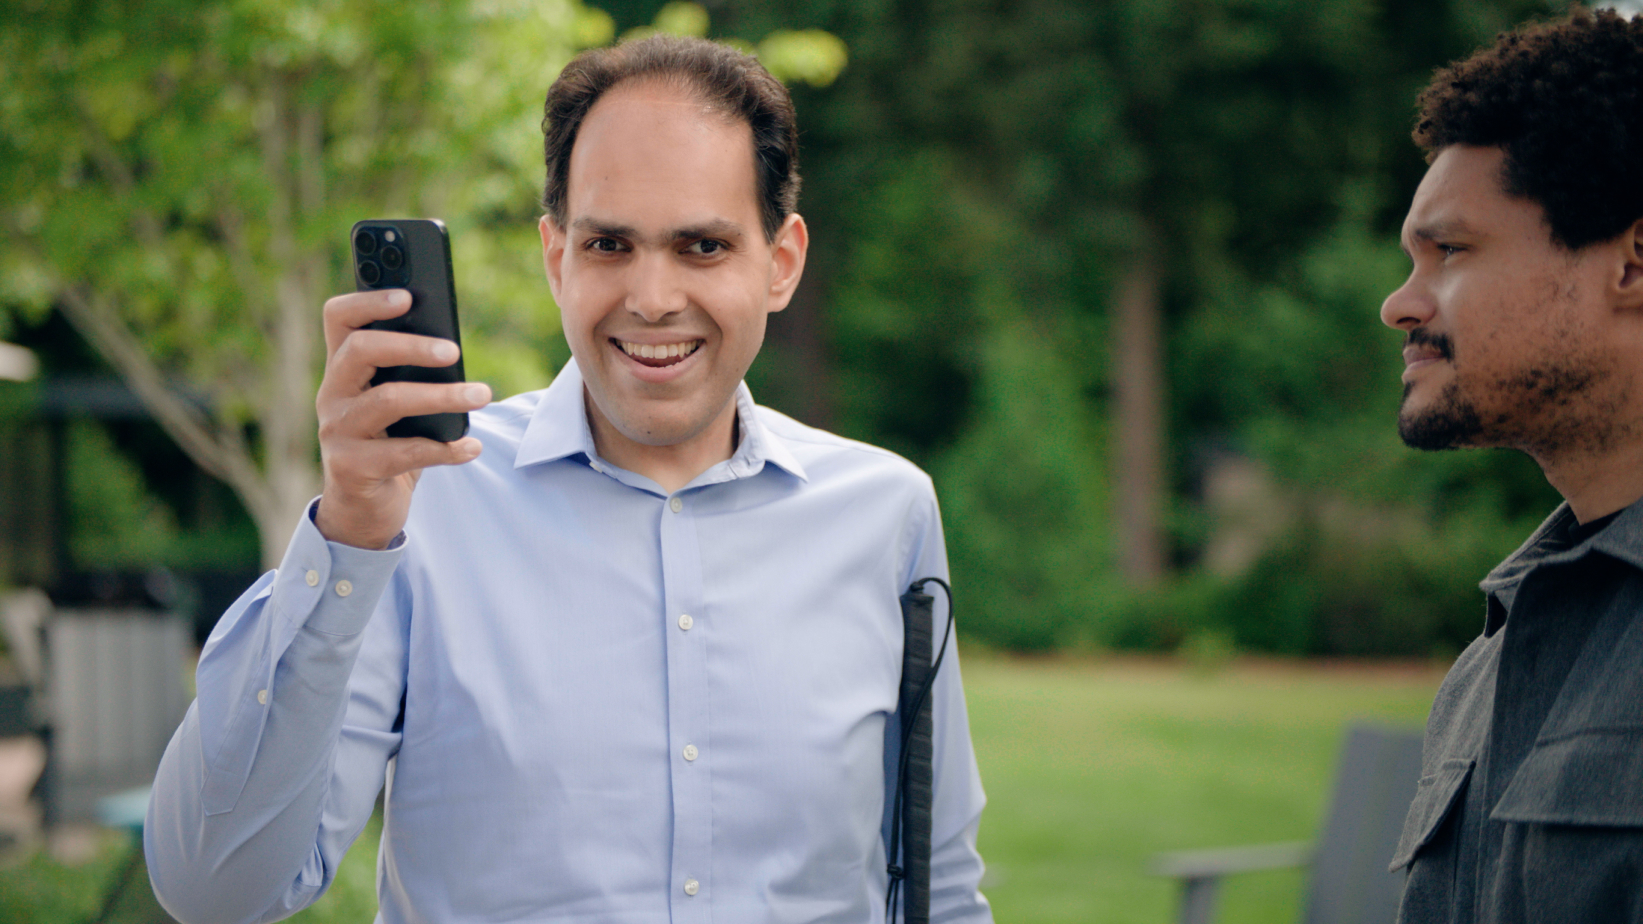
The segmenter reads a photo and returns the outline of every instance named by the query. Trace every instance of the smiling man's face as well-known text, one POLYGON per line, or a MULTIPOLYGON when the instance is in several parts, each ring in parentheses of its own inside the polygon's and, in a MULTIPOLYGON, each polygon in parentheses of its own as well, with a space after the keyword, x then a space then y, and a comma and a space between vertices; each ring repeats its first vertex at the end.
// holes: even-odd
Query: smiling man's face
POLYGON ((755 177, 751 127, 710 109, 686 90, 660 81, 635 80, 610 90, 593 105, 579 129, 569 161, 564 228, 542 219, 545 266, 569 344, 586 383, 590 421, 601 452, 614 460, 627 451, 711 443, 714 455, 728 457, 736 389, 762 345, 767 315, 786 306, 802 272, 806 239, 802 219, 790 214, 772 243, 763 234, 755 177))
POLYGON ((1538 203, 1506 194, 1502 187, 1502 150, 1458 145, 1443 149, 1420 184, 1403 229, 1403 245, 1414 265, 1408 281, 1384 300, 1382 322, 1406 332, 1404 395, 1399 417, 1399 434, 1414 448, 1439 449, 1467 446, 1503 446, 1525 450, 1538 458, 1561 450, 1604 442, 1613 426, 1614 379, 1620 361, 1605 344, 1605 304, 1601 298, 1606 267, 1593 251, 1569 251, 1554 244, 1538 203))

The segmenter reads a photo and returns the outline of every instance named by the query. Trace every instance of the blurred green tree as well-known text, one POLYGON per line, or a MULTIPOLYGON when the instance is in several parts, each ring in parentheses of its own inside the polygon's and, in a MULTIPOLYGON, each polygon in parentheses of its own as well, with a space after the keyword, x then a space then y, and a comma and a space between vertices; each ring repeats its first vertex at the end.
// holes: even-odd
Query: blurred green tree
MULTIPOLYGON (((1440 536, 1507 496, 1523 502, 1476 521, 1479 541, 1405 582, 1403 571, 1356 583, 1363 606, 1399 611, 1432 582, 1470 595, 1478 549, 1510 549, 1508 519, 1547 501, 1524 460, 1416 457, 1398 444, 1390 420, 1397 398, 1395 346, 1374 317, 1384 286, 1400 269, 1395 230, 1424 166, 1408 138, 1414 98, 1434 68, 1556 4, 1536 0, 795 0, 787 4, 720 0, 714 14, 731 34, 755 34, 799 20, 822 25, 850 45, 852 66, 827 94, 800 93, 806 177, 805 212, 816 231, 806 291, 795 302, 824 316, 817 336, 793 309, 772 323, 771 342, 755 371, 765 396, 815 422, 904 452, 936 474, 970 633, 1015 647, 1045 647, 1087 634, 1104 643, 1125 635, 1168 645, 1227 602, 1225 593, 1158 586, 1159 577, 1193 562, 1213 527, 1197 509, 1203 464, 1221 448, 1260 460, 1286 492, 1341 496, 1362 507, 1389 507, 1440 536), (1022 342, 1038 355, 1031 377, 1007 371, 1022 342), (1176 628, 1161 632, 1122 629, 1134 612, 1176 628), (1038 485, 1037 493, 975 490, 1011 479, 1038 485), (1361 285, 1322 285, 1319 274, 1356 275, 1361 285), (820 368, 802 354, 819 349, 828 359, 820 368)), ((1345 552, 1267 570, 1304 582, 1305 619, 1325 620, 1345 552)), ((651 16, 652 0, 605 0, 618 24, 651 16)), ((1321 631, 1302 640, 1305 651, 1334 646, 1321 631)))
POLYGON ((0 297, 40 313, 56 306, 128 381, 164 428, 201 467, 233 487, 259 527, 265 564, 276 563, 299 510, 318 489, 313 394, 322 357, 317 309, 347 278, 341 242, 354 219, 379 214, 448 214, 459 256, 470 373, 509 386, 544 378, 543 344, 557 319, 550 300, 536 286, 528 223, 513 235, 497 230, 503 216, 529 217, 538 159, 528 142, 546 84, 578 47, 609 41, 610 19, 569 0, 525 3, 245 2, 230 3, 12 3, 0 18, 0 231, 5 240, 0 297), (209 412, 179 396, 182 380, 210 397, 209 412))
MULTIPOLYGON (((313 395, 321 369, 320 304, 347 285, 346 229, 363 216, 443 215, 451 231, 461 304, 467 373, 503 394, 540 386, 567 357, 551 298, 541 281, 535 231, 540 163, 537 129, 543 93, 571 54, 614 38, 611 17, 576 0, 449 0, 412 4, 368 0, 100 3, 21 0, 0 13, 0 299, 37 314, 58 308, 127 381, 174 440, 204 469, 233 487, 258 526, 265 565, 276 565, 301 508, 319 489, 313 395), (183 382, 209 397, 208 410, 182 397, 183 382)), ((833 80, 846 63, 845 46, 827 32, 782 30, 766 36, 756 48, 778 76, 821 85, 833 80)), ((652 31, 705 32, 708 14, 696 4, 674 2, 658 12, 652 31)))
MULTIPOLYGON (((530 139, 543 86, 574 48, 658 29, 739 39, 795 88, 804 140, 805 213, 816 232, 805 283, 749 375, 760 398, 807 420, 896 449, 929 468, 941 488, 967 632, 1017 648, 1042 648, 1080 638, 1166 646, 1199 629, 1229 633, 1242 645, 1298 651, 1420 651, 1465 639, 1475 615, 1473 581, 1553 499, 1531 463, 1510 454, 1413 455, 1395 441, 1396 337, 1379 328, 1374 307, 1404 270, 1395 231, 1423 165, 1407 137, 1414 96, 1433 68, 1555 4, 1547 0, 828 0, 598 1, 609 17, 567 1, 467 0, 408 9, 373 1, 49 5, 23 0, 0 13, 0 300, 63 308, 147 395, 185 375, 213 395, 212 416, 174 406, 173 434, 245 496, 301 503, 312 489, 312 424, 310 414, 318 301, 343 277, 341 235, 354 218, 393 211, 444 214, 453 231, 471 373, 505 391, 539 384, 566 354, 530 241, 538 154, 530 139), (1277 484, 1270 502, 1284 524, 1241 572, 1197 578, 1194 563, 1220 528, 1201 502, 1206 470, 1220 454, 1254 458, 1277 484), (284 305, 300 306, 305 333, 281 320, 284 305)), ((265 515, 265 554, 277 554, 294 514, 265 515)))

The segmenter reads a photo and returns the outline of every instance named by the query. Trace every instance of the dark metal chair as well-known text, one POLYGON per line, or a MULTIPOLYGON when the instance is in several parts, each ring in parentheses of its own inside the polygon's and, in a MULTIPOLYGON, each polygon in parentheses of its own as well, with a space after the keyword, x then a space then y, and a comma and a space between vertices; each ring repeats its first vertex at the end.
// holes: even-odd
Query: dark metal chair
POLYGON ((1154 858, 1152 872, 1181 880, 1180 924, 1209 924, 1213 920, 1220 879, 1235 873, 1311 865, 1311 876, 1303 924, 1391 924, 1395 918, 1405 875, 1386 871, 1419 779, 1422 738, 1421 732, 1355 723, 1349 730, 1336 775, 1335 789, 1323 828, 1316 842, 1299 842, 1168 853, 1154 858))

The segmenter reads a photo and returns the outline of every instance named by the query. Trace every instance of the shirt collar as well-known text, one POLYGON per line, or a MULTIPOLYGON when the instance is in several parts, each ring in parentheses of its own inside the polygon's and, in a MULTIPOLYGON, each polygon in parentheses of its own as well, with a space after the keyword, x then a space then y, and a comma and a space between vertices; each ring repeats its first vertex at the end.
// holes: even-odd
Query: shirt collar
POLYGON ((1589 540, 1592 548, 1610 555, 1639 569, 1643 569, 1643 500, 1639 500, 1623 510, 1604 528, 1589 540))
POLYGON ((730 461, 732 470, 739 476, 750 475, 760 470, 767 461, 802 481, 808 481, 807 473, 785 441, 765 426, 756 411, 756 406, 747 385, 743 382, 738 387, 735 397, 741 436, 740 442, 730 461))
MULTIPOLYGON (((541 396, 521 439, 514 464, 515 469, 576 456, 591 461, 598 458, 583 399, 584 382, 576 362, 572 358, 541 396)), ((731 459, 710 470, 723 469, 726 475, 705 482, 722 481, 756 474, 769 462, 801 480, 809 480, 806 472, 784 440, 764 426, 759 417, 750 391, 745 382, 738 385, 735 397, 741 440, 731 459)))
POLYGON ((1639 500, 1623 510, 1596 533, 1572 544, 1568 540, 1568 532, 1578 524, 1567 502, 1560 504, 1522 545, 1491 571, 1479 586, 1484 592, 1497 600, 1499 607, 1490 607, 1484 634, 1490 634, 1502 624, 1515 596, 1518 585, 1529 572, 1539 565, 1574 561, 1593 551, 1603 553, 1643 570, 1643 500, 1639 500))
POLYGON ((514 465, 515 469, 578 455, 590 460, 596 457, 594 443, 583 403, 584 382, 574 358, 567 363, 542 395, 520 441, 514 465))
POLYGON ((1495 593, 1514 586, 1532 569, 1551 560, 1568 555, 1578 549, 1583 553, 1586 542, 1571 548, 1566 541, 1567 530, 1575 522, 1572 512, 1566 502, 1559 505, 1521 545, 1486 576, 1479 586, 1486 593, 1495 593))

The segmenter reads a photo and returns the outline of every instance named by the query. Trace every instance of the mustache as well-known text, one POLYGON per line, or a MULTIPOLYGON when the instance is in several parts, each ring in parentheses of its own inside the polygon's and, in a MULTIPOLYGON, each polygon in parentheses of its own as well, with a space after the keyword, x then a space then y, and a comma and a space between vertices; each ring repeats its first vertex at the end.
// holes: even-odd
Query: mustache
POLYGON ((1435 350, 1446 360, 1452 359, 1452 343, 1449 337, 1445 334, 1433 332, 1423 327, 1418 327, 1407 331, 1405 346, 1429 347, 1435 350))

